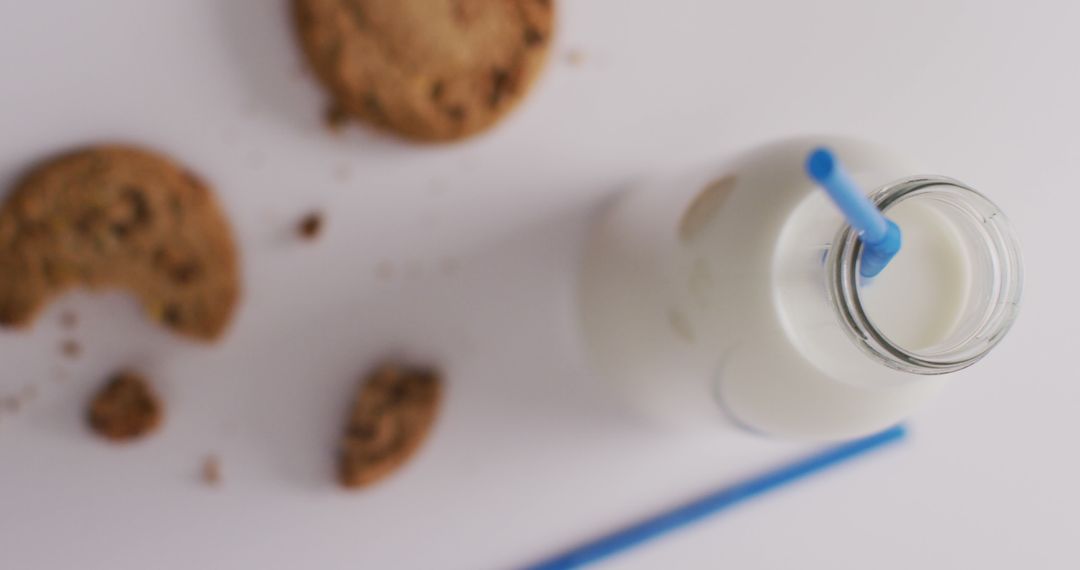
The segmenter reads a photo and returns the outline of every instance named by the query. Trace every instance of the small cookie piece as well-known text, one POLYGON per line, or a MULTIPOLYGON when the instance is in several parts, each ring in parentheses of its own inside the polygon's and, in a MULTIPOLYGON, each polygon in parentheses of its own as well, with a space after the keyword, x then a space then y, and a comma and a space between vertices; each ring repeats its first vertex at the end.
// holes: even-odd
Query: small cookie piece
POLYGON ((219 486, 222 479, 220 458, 217 455, 211 454, 205 457, 201 469, 201 479, 205 485, 213 487, 219 486))
POLYGON ((475 134, 495 124, 524 96, 545 63, 554 24, 553 0, 293 0, 293 15, 301 46, 316 75, 333 97, 331 116, 345 115, 420 141, 449 141, 475 134))
POLYGON ((389 475, 402 465, 420 448, 434 421, 440 399, 440 377, 434 370, 420 368, 408 368, 393 364, 384 364, 372 373, 361 390, 351 412, 344 435, 340 443, 338 468, 339 480, 343 486, 352 488, 368 486, 389 475))
POLYGON ((114 441, 126 441, 139 438, 154 430, 161 422, 164 411, 160 401, 142 376, 129 371, 122 371, 113 376, 91 401, 88 411, 88 421, 91 428, 101 436, 114 441))
POLYGON ((323 225, 323 219, 322 214, 316 211, 308 214, 303 217, 297 226, 297 232, 302 239, 309 240, 313 240, 317 238, 321 232, 323 225))
POLYGON ((68 153, 37 166, 17 184, 0 211, 0 325, 28 326, 51 297, 81 285, 93 289, 123 288, 132 291, 154 318, 176 332, 201 340, 214 340, 224 331, 239 297, 240 281, 237 257, 230 229, 210 189, 193 174, 164 157, 139 148, 120 146, 95 146, 68 153))

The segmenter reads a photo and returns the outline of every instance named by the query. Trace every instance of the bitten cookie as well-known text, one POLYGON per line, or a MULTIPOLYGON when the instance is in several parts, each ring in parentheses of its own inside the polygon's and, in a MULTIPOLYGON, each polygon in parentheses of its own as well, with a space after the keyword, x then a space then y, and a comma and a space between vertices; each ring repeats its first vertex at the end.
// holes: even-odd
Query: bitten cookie
POLYGON ((340 445, 338 469, 340 483, 347 487, 363 487, 382 479, 403 465, 420 447, 434 422, 440 399, 440 379, 437 373, 428 369, 402 367, 394 364, 386 364, 376 369, 368 378, 353 407, 340 445))
POLYGON ((334 100, 330 115, 339 119, 348 116, 422 141, 446 141, 466 137, 492 126, 524 96, 544 64, 554 25, 553 0, 293 0, 293 12, 300 43, 311 66, 334 100))
POLYGON ((0 325, 28 326, 51 297, 80 285, 94 289, 124 288, 134 293, 151 316, 176 332, 202 340, 214 340, 225 330, 240 295, 240 280, 237 257, 230 229, 210 189, 195 175, 162 156, 139 148, 120 146, 95 146, 72 152, 38 165, 18 183, 0 210, 0 325))
POLYGON ((162 422, 163 408, 159 400, 142 376, 128 371, 124 371, 113 376, 91 401, 88 412, 88 423, 95 432, 108 439, 116 441, 125 441, 139 438, 154 430, 162 422))

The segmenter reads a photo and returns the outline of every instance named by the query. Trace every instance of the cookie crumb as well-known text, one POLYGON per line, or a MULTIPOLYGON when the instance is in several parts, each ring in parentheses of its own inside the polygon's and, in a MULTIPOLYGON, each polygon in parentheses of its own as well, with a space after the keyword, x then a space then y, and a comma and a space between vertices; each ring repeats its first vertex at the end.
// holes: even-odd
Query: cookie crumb
POLYGON ((568 64, 575 67, 581 66, 586 60, 586 56, 584 52, 578 49, 572 49, 565 55, 565 59, 568 64))
POLYGON ((526 27, 523 36, 526 46, 531 47, 536 47, 542 45, 546 39, 542 33, 538 29, 531 27, 526 27))
POLYGON ((64 356, 74 359, 78 357, 81 353, 81 345, 76 341, 72 339, 67 339, 61 345, 61 351, 64 356))
POLYGON ((20 403, 24 405, 29 403, 36 399, 38 392, 37 387, 31 384, 27 384, 21 390, 19 396, 20 403))
POLYGON ((451 275, 456 274, 459 268, 459 262, 454 258, 444 258, 440 263, 440 272, 444 275, 451 275))
POLYGON ((394 278, 395 271, 395 267, 392 261, 386 260, 382 260, 375 266, 375 276, 381 281, 388 281, 394 278))
POLYGON ((77 313, 70 311, 65 311, 60 314, 60 323, 63 328, 67 329, 71 329, 76 327, 78 323, 78 317, 77 313))
POLYGON ((129 371, 121 371, 111 377, 105 385, 90 401, 87 414, 87 420, 93 431, 107 439, 114 441, 126 441, 140 438, 156 429, 162 421, 163 407, 159 399, 143 376, 129 371))
POLYGON ((317 212, 311 212, 303 217, 297 227, 298 233, 300 237, 306 240, 314 240, 320 235, 323 225, 323 218, 321 213, 317 212))
POLYGON ((368 486, 394 473, 416 453, 426 439, 434 422, 441 395, 441 378, 438 372, 430 368, 402 366, 390 363, 377 367, 366 379, 354 403, 339 444, 338 465, 338 481, 345 488, 358 488, 368 486))
POLYGON ((209 454, 204 459, 201 470, 201 481, 208 486, 215 487, 220 485, 221 481, 221 470, 220 459, 215 454, 209 454))

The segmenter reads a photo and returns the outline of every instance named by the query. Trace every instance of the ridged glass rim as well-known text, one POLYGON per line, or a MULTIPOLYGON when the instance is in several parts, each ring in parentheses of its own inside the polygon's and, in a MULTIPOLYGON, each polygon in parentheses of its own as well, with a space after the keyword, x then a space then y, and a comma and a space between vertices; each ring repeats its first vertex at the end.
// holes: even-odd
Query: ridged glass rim
POLYGON ((955 218, 971 224, 972 229, 980 236, 984 253, 991 264, 992 280, 990 294, 982 301, 977 323, 965 338, 944 350, 931 353, 909 350, 897 344, 875 326, 864 310, 859 294, 859 260, 861 256, 861 243, 855 230, 846 224, 839 230, 827 257, 826 265, 829 296, 842 327, 855 344, 867 355, 894 369, 915 374, 932 375, 951 373, 966 368, 981 359, 1005 336, 1017 316, 1022 288, 1022 268, 1019 247, 1006 217, 996 205, 980 193, 959 181, 947 177, 926 175, 905 178, 879 188, 869 196, 883 212, 903 201, 923 197, 934 197, 947 202, 963 214, 955 218))

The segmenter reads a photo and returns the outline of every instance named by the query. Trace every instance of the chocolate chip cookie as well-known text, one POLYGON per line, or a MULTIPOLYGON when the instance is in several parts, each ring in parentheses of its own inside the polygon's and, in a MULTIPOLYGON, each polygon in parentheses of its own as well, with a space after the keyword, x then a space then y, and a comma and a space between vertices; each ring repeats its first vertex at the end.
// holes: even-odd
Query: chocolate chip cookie
POLYGON ((486 130, 507 113, 525 95, 544 64, 554 27, 554 0, 293 0, 293 13, 300 44, 318 78, 330 92, 333 102, 330 115, 339 118, 346 116, 422 141, 445 141, 458 139, 486 130))
POLYGON ((216 339, 225 329, 240 296, 240 279, 237 256, 230 229, 209 187, 193 173, 158 154, 136 147, 103 145, 81 149, 47 161, 33 169, 17 183, 0 210, 0 325, 17 326, 29 325, 49 299, 72 288, 123 289, 133 292, 152 317, 178 333, 202 340, 216 339))

